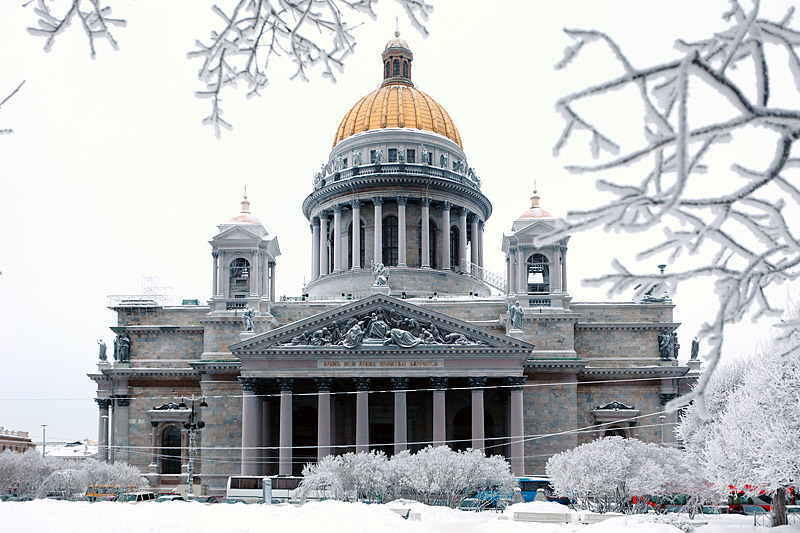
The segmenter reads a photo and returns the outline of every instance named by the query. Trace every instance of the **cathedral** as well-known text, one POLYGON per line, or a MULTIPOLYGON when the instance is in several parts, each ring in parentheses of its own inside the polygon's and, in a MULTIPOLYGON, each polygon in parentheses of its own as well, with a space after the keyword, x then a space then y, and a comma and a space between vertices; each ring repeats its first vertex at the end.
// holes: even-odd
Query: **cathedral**
POLYGON ((504 456, 517 476, 543 474, 546 461, 553 454, 605 435, 619 435, 656 443, 673 443, 674 414, 663 413, 663 405, 691 384, 698 374, 697 361, 680 366, 672 301, 666 296, 644 298, 641 303, 579 303, 568 293, 568 237, 542 247, 535 238, 554 229, 555 218, 541 206, 537 191, 501 239, 506 271, 498 275, 484 269, 484 225, 493 209, 464 150, 460 133, 446 109, 412 83, 413 53, 398 32, 382 51, 382 83, 347 110, 335 132, 332 148, 301 207, 310 225, 310 279, 300 296, 275 298, 275 279, 280 250, 277 237, 269 234, 244 197, 240 212, 222 224, 209 242, 213 265, 210 300, 173 305, 145 296, 111 298, 111 307, 117 316, 113 359, 101 349, 97 372, 88 375, 97 385, 100 459, 135 464, 155 487, 168 488, 192 480, 219 493, 230 475, 299 475, 304 465, 330 454, 379 450, 389 455, 439 444, 504 456))

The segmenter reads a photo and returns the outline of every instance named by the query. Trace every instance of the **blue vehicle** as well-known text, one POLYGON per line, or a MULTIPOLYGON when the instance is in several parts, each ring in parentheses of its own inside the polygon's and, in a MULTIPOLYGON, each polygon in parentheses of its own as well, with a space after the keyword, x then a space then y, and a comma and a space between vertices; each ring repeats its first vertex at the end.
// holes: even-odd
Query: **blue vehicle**
POLYGON ((551 487, 549 478, 545 476, 526 476, 517 478, 520 489, 525 502, 531 502, 536 498, 537 492, 541 492, 546 500, 568 505, 572 503, 568 498, 555 496, 551 487))

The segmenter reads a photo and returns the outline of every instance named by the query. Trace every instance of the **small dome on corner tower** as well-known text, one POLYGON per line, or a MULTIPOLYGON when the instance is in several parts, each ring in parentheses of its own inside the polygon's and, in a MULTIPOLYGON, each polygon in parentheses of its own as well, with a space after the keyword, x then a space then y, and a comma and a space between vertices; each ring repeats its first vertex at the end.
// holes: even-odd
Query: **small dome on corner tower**
POLYGON ((531 199, 531 207, 520 215, 517 219, 553 219, 554 217, 547 211, 541 208, 539 204, 540 196, 538 196, 536 186, 535 185, 531 199))
POLYGON ((247 196, 246 190, 241 205, 241 212, 228 220, 228 224, 253 224, 262 225, 262 223, 258 217, 250 213, 250 203, 247 196))

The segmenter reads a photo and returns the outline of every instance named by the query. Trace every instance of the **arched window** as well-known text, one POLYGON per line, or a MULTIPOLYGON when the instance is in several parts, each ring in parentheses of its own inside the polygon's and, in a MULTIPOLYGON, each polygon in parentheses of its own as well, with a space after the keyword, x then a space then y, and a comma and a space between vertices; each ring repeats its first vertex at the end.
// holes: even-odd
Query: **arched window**
POLYGON ((451 226, 450 231, 450 261, 451 269, 456 270, 460 269, 460 233, 458 227, 454 226, 451 226))
POLYGON ((249 294, 250 288, 250 264, 245 258, 237 258, 230 265, 229 289, 230 297, 235 298, 244 298, 249 294))
MULTIPOLYGON (((360 236, 359 243, 360 246, 359 251, 359 264, 361 268, 365 268, 365 231, 363 221, 359 221, 360 230, 359 232, 360 236)), ((351 269, 353 265, 352 248, 353 250, 353 224, 351 222, 348 228, 348 263, 351 269)))
POLYGON ((398 218, 395 216, 388 216, 383 219, 382 234, 382 251, 384 264, 387 266, 397 266, 398 262, 398 218))
POLYGON ((407 61, 403 61, 403 77, 408 77, 408 63, 407 61))
POLYGON ((389 78, 390 76, 390 62, 388 61, 386 61, 385 66, 385 78, 389 78))
POLYGON ((394 61, 393 59, 393 71, 392 73, 393 77, 398 77, 400 74, 400 64, 399 60, 395 59, 394 61))
MULTIPOLYGON (((436 242, 435 235, 436 231, 434 226, 433 221, 429 221, 429 259, 430 263, 429 266, 433 269, 437 269, 436 260, 436 242)), ((422 229, 421 224, 417 231, 418 251, 419 266, 422 267, 422 229)))
POLYGON ((171 425, 164 429, 161 435, 161 474, 181 474, 181 433, 178 427, 171 425))
POLYGON ((541 254, 533 254, 527 258, 527 293, 550 293, 549 267, 547 258, 541 254))

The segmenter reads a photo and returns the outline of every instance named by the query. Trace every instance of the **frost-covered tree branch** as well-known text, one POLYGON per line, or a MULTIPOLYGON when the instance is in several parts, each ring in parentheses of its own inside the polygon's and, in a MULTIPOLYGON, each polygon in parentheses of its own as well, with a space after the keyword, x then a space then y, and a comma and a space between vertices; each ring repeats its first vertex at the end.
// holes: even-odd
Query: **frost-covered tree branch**
MULTIPOLYGON (((274 57, 285 57, 295 65, 295 71, 291 79, 309 80, 309 70, 319 66, 323 77, 336 82, 336 72, 342 72, 344 58, 353 52, 356 41, 353 31, 361 22, 353 24, 347 19, 353 15, 375 19, 374 7, 378 0, 238 0, 235 6, 227 12, 215 4, 211 9, 221 19, 220 27, 212 32, 208 41, 195 41, 195 49, 188 53, 189 58, 199 58, 203 61, 197 76, 205 86, 203 90, 196 92, 197 97, 211 100, 211 113, 202 123, 213 126, 216 136, 220 137, 222 128, 231 129, 231 124, 222 118, 221 98, 222 90, 236 88, 239 81, 247 86, 247 97, 258 96, 270 81, 267 73, 270 62, 274 57)), ((407 14, 413 26, 426 36, 427 31, 423 23, 432 11, 432 6, 421 0, 397 0, 407 14)))
POLYGON ((36 36, 40 36, 46 39, 44 47, 45 51, 51 51, 56 38, 62 34, 73 22, 77 22, 83 30, 87 37, 90 50, 90 56, 94 59, 97 53, 95 45, 97 40, 105 40, 114 50, 118 50, 119 46, 111 31, 111 27, 124 27, 128 24, 124 19, 112 18, 110 5, 101 5, 100 0, 67 0, 57 3, 57 7, 51 8, 47 0, 39 0, 33 10, 38 18, 37 23, 38 27, 29 27, 28 32, 36 36))
MULTIPOLYGON (((0 102, 0 110, 3 105, 11 99, 19 90, 25 82, 24 79, 17 87, 0 102)), ((9 128, 0 128, 0 135, 13 133, 13 129, 9 128)))
MULTIPOLYGON (((787 108, 771 104, 775 92, 768 74, 786 60, 795 84, 780 88, 791 92, 794 106, 800 91, 800 31, 791 27, 793 8, 778 22, 759 17, 759 1, 746 11, 738 0, 731 0, 731 9, 722 16, 728 27, 698 42, 676 41, 678 56, 672 61, 638 69, 610 36, 598 31, 564 30, 574 41, 555 68, 566 68, 591 45, 605 46, 623 73, 559 99, 556 106, 566 123, 553 152, 557 155, 571 141, 588 134, 589 150, 598 164, 566 167, 576 173, 618 171, 625 166, 644 170, 638 184, 619 178, 597 180, 597 188, 613 197, 608 203, 587 211, 570 211, 558 230, 543 239, 550 240, 595 227, 632 233, 661 227, 664 235, 660 242, 636 255, 638 260, 668 253, 671 263, 683 255, 700 254, 699 266, 674 271, 664 276, 637 275, 615 260, 614 272, 589 281, 593 285, 610 285, 610 294, 634 290, 637 302, 656 285, 665 283, 672 293, 682 281, 703 276, 712 278, 720 305, 715 317, 703 325, 699 335, 708 339, 707 370, 694 394, 671 401, 667 408, 673 410, 695 398, 704 413, 703 384, 713 372, 721 353, 724 328, 752 310, 755 317, 781 315, 765 291, 770 285, 796 279, 800 273, 800 238, 796 221, 789 215, 800 206, 800 188, 796 185, 800 159, 791 156, 800 132, 800 107, 787 108), (634 89, 642 116, 643 144, 622 148, 608 132, 611 125, 598 124, 588 116, 601 99, 616 91, 634 89), (769 148, 767 160, 754 167, 742 151, 725 154, 723 144, 755 137, 769 148), (721 114, 703 113, 710 106, 728 110, 721 114)), ((787 337, 798 331, 800 321, 782 323, 787 337)))

